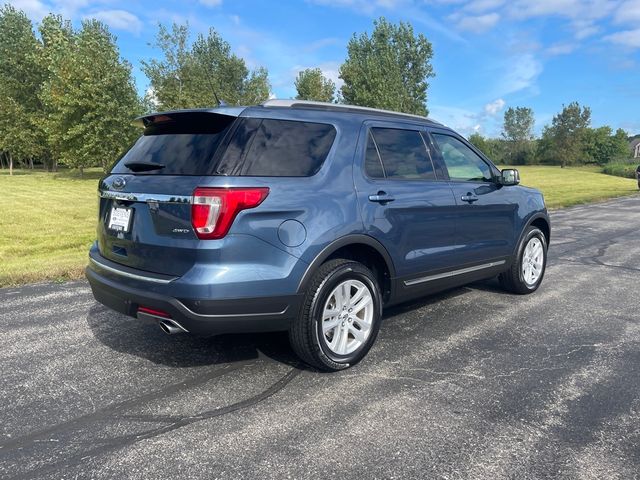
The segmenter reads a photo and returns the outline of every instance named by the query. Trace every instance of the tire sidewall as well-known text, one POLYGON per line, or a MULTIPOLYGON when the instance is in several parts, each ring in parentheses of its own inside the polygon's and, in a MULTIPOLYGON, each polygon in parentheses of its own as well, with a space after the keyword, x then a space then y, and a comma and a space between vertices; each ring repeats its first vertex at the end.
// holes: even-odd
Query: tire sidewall
POLYGON ((528 291, 532 292, 538 289, 542 282, 546 271, 547 257, 547 246, 546 239, 542 231, 536 227, 530 227, 526 233, 521 243, 517 260, 518 278, 522 288, 526 289, 528 291), (524 279, 522 269, 522 265, 525 249, 530 240, 535 237, 542 242, 544 259, 543 260, 542 271, 536 283, 532 285, 528 284, 524 279))
POLYGON ((315 347, 319 349, 319 353, 322 361, 333 368, 346 368, 358 362, 366 355, 376 339, 380 327, 382 312, 382 301, 379 287, 368 269, 356 263, 344 265, 331 272, 320 285, 315 293, 310 312, 309 318, 312 323, 310 326, 313 336, 315 347), (365 343, 349 355, 338 355, 331 351, 322 337, 322 315, 326 301, 331 293, 338 284, 349 279, 361 281, 370 291, 374 305, 374 310, 371 331, 365 343))

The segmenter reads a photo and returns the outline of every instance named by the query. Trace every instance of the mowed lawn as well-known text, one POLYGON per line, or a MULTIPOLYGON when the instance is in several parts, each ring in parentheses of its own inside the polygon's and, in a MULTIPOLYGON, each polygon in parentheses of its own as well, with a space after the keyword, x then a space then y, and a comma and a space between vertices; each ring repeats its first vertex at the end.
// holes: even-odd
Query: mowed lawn
MULTIPOLYGON (((17 171, 11 178, 6 170, 0 171, 0 287, 43 280, 62 280, 80 277, 87 262, 87 250, 95 238, 95 228, 97 212, 97 183, 101 173, 91 169, 82 180, 74 173, 64 172, 53 174, 42 172, 17 171)), ((554 208, 601 200, 613 197, 637 193, 637 183, 633 180, 600 174, 596 168, 565 168, 542 166, 525 166, 519 168, 523 185, 539 188, 544 192, 548 207, 554 208)))
POLYGON ((96 171, 87 172, 83 180, 68 172, 53 174, 42 172, 28 172, 16 171, 11 178, 6 170, 0 170, 0 286, 24 283, 42 280, 60 280, 80 277, 87 262, 88 249, 95 237, 95 226, 97 213, 97 185, 100 174, 96 171))
POLYGON ((639 193, 637 182, 632 179, 618 177, 602 174, 599 167, 585 167, 563 168, 552 166, 516 166, 520 173, 521 184, 539 189, 544 193, 546 203, 548 208, 557 208, 603 200, 609 198, 639 193))

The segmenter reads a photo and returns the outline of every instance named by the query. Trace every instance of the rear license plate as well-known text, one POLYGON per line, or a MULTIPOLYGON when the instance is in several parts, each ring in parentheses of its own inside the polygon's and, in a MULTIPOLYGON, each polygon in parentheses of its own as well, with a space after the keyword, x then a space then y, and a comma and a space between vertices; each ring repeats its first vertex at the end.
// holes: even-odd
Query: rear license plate
POLYGON ((112 207, 109 218, 108 227, 109 229, 122 232, 128 232, 130 228, 131 219, 132 213, 132 209, 124 207, 112 207))

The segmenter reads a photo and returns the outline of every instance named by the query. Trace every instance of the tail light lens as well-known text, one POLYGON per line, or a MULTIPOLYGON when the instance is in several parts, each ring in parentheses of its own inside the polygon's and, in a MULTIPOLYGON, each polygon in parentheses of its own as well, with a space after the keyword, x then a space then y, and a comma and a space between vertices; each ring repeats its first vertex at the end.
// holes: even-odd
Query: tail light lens
POLYGON ((218 239, 224 237, 229 230, 235 218, 240 211, 256 207, 262 203, 269 193, 269 189, 265 187, 249 188, 210 188, 200 187, 195 189, 192 200, 191 215, 191 220, 194 231, 199 239, 218 239))

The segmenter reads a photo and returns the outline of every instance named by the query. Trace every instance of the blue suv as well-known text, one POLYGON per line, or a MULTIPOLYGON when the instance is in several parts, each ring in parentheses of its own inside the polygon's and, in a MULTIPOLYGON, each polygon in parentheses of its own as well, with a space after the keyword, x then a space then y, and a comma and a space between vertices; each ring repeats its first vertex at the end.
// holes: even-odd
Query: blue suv
POLYGON ((253 107, 186 110, 152 114, 138 119, 145 131, 100 182, 97 241, 90 250, 86 274, 96 299, 114 310, 133 317, 155 321, 167 333, 187 332, 200 335, 288 330, 292 348, 306 362, 322 370, 341 370, 362 360, 375 341, 385 307, 473 281, 498 276, 505 289, 522 295, 536 291, 544 276, 551 227, 541 192, 519 185, 518 170, 501 170, 456 132, 428 118, 360 107, 291 100, 272 100, 253 107))

